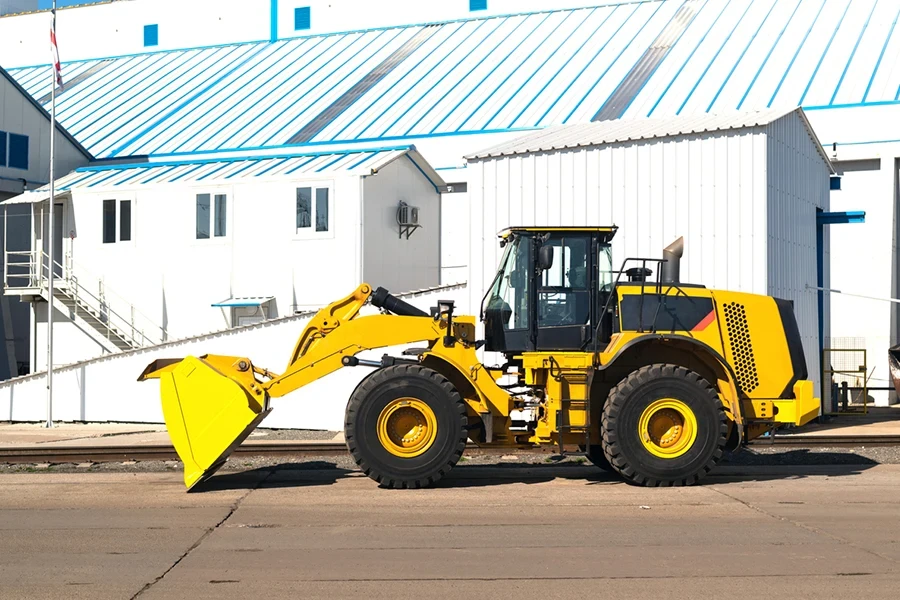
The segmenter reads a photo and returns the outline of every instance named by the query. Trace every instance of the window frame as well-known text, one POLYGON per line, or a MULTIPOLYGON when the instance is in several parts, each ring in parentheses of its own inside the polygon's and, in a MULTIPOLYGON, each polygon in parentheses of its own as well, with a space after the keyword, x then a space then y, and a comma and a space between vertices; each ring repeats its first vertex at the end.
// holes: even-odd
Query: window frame
POLYGON ((100 207, 100 234, 101 246, 105 247, 120 246, 133 246, 136 235, 136 230, 135 226, 136 222, 137 206, 136 199, 133 194, 117 194, 109 196, 105 195, 101 198, 100 207), (114 239, 110 242, 105 241, 104 234, 104 207, 108 201, 114 202, 114 212, 113 216, 114 226, 114 239), (122 223, 121 218, 122 211, 121 209, 123 201, 130 203, 130 239, 126 240, 121 239, 122 232, 121 227, 122 223))
POLYGON ((335 237, 335 220, 334 216, 335 196, 334 180, 317 180, 315 181, 302 181, 294 182, 291 187, 292 193, 292 206, 293 240, 331 239, 335 237), (310 226, 301 229, 296 226, 298 191, 303 188, 311 188, 311 203, 310 226), (328 201, 327 205, 328 215, 326 231, 316 231, 317 205, 317 190, 328 190, 328 201))
POLYGON ((234 205, 235 199, 233 186, 213 186, 196 187, 191 189, 191 216, 190 244, 200 246, 219 245, 231 243, 234 225, 234 205), (210 198, 209 225, 210 238, 197 238, 197 197, 208 193, 210 198), (215 236, 216 196, 225 196, 225 236, 215 236))

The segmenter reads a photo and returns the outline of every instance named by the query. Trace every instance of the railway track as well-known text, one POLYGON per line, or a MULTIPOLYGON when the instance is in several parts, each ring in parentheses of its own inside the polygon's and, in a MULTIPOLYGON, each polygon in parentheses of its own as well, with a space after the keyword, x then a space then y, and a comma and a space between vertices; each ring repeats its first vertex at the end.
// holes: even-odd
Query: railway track
MULTIPOLYGON (((118 446, 100 446, 0 447, 0 464, 63 463, 146 461, 158 461, 179 460, 172 445, 118 446)), ((750 444, 750 448, 770 446, 782 448, 791 448, 900 446, 900 435, 872 435, 868 436, 819 436, 813 437, 779 436, 769 439, 756 440, 750 444)), ((347 454, 347 448, 344 443, 324 442, 285 441, 274 443, 245 442, 234 451, 233 456, 330 456, 347 454)), ((500 448, 482 449, 471 445, 468 451, 483 455, 523 453, 555 454, 555 448, 520 449, 500 448)))

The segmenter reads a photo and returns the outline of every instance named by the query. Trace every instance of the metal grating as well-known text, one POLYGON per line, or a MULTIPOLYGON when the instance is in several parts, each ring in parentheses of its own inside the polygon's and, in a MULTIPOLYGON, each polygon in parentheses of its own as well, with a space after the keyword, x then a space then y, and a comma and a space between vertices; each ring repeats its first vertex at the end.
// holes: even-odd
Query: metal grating
POLYGON ((746 393, 750 393, 758 387, 759 383, 757 370, 750 336, 745 307, 741 304, 732 302, 724 305, 724 309, 734 366, 740 387, 746 393))

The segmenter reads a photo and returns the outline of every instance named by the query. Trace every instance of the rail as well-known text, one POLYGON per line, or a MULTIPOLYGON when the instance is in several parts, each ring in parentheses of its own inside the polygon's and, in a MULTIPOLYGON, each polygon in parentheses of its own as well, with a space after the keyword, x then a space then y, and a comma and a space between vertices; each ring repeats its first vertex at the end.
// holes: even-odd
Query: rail
MULTIPOLYGON (((104 327, 103 335, 110 341, 116 338, 134 348, 152 346, 166 341, 167 335, 165 328, 157 325, 128 301, 108 288, 103 279, 92 275, 87 270, 75 265, 70 254, 66 252, 64 265, 54 260, 54 291, 70 299, 78 308, 87 312, 104 327), (82 283, 82 277, 91 278, 95 292, 82 283)), ((4 251, 4 290, 39 290, 42 296, 49 296, 49 258, 45 252, 33 251, 4 251)))

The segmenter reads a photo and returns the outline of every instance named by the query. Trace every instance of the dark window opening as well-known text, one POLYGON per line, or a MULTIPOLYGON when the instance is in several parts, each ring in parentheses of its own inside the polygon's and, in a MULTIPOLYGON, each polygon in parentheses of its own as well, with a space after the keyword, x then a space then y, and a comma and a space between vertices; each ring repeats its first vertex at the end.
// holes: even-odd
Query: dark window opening
POLYGON ((224 237, 226 234, 226 195, 215 195, 215 214, 214 233, 215 237, 224 237))
POLYGON ((7 133, 3 131, 0 131, 0 167, 7 167, 7 133))
POLYGON ((102 213, 103 243, 114 243, 116 240, 116 200, 104 200, 103 202, 102 213))
POLYGON ((196 239, 209 239, 210 235, 210 194, 198 194, 196 206, 196 239))
POLYGON ((311 225, 311 214, 312 208, 311 204, 312 192, 311 188, 297 188, 297 219, 296 223, 297 229, 309 228, 311 225))
POLYGON ((25 170, 28 170, 28 163, 29 141, 27 136, 9 133, 8 167, 25 170))
POLYGON ((119 241, 131 241, 131 200, 124 200, 120 202, 119 241))
POLYGON ((328 200, 329 190, 326 188, 321 188, 316 190, 316 232, 323 232, 328 231, 328 200))

